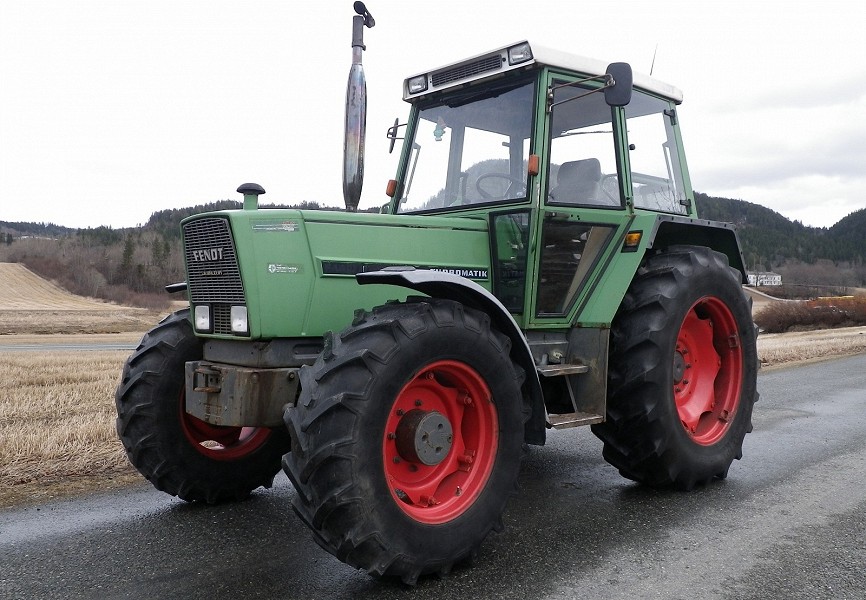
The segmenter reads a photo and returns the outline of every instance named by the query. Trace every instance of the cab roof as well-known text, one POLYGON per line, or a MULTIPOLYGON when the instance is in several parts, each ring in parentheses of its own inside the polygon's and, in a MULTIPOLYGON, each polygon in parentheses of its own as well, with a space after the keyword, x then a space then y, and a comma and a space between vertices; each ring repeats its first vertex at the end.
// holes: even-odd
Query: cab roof
MULTIPOLYGON (((404 80, 404 100, 411 103, 440 91, 460 87, 479 81, 499 76, 510 71, 525 70, 546 67, 593 76, 606 74, 607 63, 598 60, 553 49, 524 40, 434 69, 421 72, 404 80)), ((633 73, 633 87, 661 96, 678 104, 682 102, 683 94, 678 88, 644 74, 633 73)))

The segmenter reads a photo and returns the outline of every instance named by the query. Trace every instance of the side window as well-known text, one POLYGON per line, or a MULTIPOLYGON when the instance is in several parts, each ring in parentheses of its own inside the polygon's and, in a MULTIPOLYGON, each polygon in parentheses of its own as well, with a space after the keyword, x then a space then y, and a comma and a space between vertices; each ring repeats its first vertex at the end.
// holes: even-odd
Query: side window
POLYGON ((510 312, 518 314, 523 312, 527 262, 527 249, 529 244, 530 212, 525 210, 502 213, 491 213, 491 240, 493 247, 494 293, 497 297, 510 312))
POLYGON ((548 175, 548 191, 547 200, 549 204, 584 205, 617 208, 621 205, 617 175, 611 108, 606 103, 602 93, 592 93, 587 96, 588 88, 567 85, 560 81, 553 81, 553 106, 551 120, 550 167, 548 175))
POLYGON ((668 102, 635 91, 632 101, 626 108, 628 142, 630 146, 629 157, 632 175, 635 207, 670 213, 687 214, 689 205, 683 183, 681 165, 674 128, 674 114, 668 102))
POLYGON ((583 286, 584 282, 609 242, 615 228, 611 226, 599 225, 592 225, 571 221, 548 220, 544 222, 542 229, 542 249, 538 279, 538 290, 536 306, 538 316, 552 316, 566 314, 583 286))

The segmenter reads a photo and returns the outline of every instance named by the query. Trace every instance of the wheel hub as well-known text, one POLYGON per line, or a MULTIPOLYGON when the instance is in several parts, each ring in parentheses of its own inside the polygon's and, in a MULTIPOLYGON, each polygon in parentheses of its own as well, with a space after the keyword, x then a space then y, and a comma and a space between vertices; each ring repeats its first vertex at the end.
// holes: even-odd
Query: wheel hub
POLYGON ((399 454, 403 459, 412 462, 418 462, 428 466, 438 465, 449 455, 453 441, 453 432, 451 424, 444 415, 436 411, 425 411, 418 409, 412 409, 402 417, 396 429, 396 447, 399 454))
POLYGON ((673 366, 673 377, 674 383, 678 384, 682 382, 686 366, 685 358, 679 350, 679 349, 674 353, 673 366))

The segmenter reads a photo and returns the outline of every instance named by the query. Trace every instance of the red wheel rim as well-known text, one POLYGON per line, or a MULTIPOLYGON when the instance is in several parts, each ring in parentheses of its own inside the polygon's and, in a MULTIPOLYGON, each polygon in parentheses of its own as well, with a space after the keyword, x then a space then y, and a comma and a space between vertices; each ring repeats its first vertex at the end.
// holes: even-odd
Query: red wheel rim
POLYGON ((474 503, 485 486, 493 469, 498 447, 498 416, 489 388, 481 376, 472 368, 462 362, 446 360, 429 364, 401 389, 389 413, 383 441, 384 471, 392 497, 404 512, 417 521, 432 524, 445 523, 465 513, 474 503))
POLYGON ((182 395, 180 405, 181 417, 180 421, 184 433, 187 439, 194 448, 203 455, 215 460, 225 461, 234 460, 244 457, 258 450, 267 440, 271 433, 269 428, 220 426, 212 425, 185 412, 184 407, 185 403, 182 395))
POLYGON ((735 318, 726 304, 716 297, 704 297, 697 301, 689 310, 682 324, 677 338, 673 369, 673 394, 681 423, 693 440, 700 445, 712 445, 724 437, 728 430, 738 408, 743 374, 743 352, 735 318))

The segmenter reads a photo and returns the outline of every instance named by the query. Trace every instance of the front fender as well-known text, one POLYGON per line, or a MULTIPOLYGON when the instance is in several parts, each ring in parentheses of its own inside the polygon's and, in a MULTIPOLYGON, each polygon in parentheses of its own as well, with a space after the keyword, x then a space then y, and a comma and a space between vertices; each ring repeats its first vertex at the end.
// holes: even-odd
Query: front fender
POLYGON ((508 337, 512 341, 511 357, 523 369, 526 375, 525 383, 532 410, 532 415, 526 425, 525 440, 529 444, 543 445, 546 437, 546 416, 540 382, 529 346, 523 333, 509 312, 493 294, 473 281, 460 276, 444 272, 403 267, 390 267, 383 270, 357 274, 356 278, 359 284, 383 284, 399 286, 415 290, 432 297, 449 299, 486 313, 497 330, 508 337))

